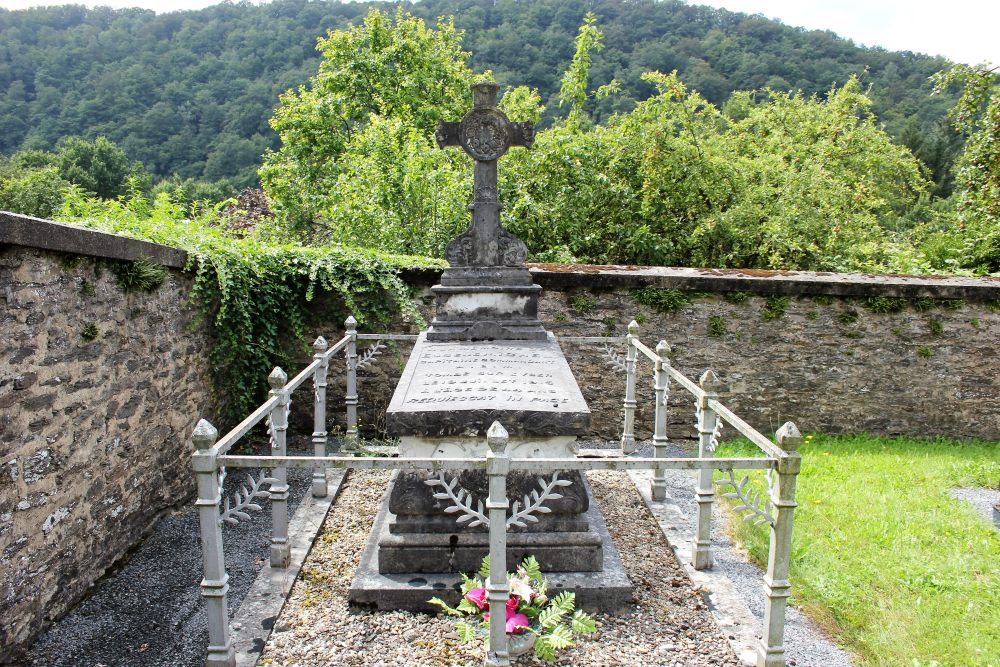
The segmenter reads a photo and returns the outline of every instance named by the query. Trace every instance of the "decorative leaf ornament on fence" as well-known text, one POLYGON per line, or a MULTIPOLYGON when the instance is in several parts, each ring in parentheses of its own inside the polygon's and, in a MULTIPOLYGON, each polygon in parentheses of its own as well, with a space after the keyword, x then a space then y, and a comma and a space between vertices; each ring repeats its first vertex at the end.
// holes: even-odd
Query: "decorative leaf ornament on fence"
MULTIPOLYGON (((717 448, 723 427, 723 422, 721 419, 717 419, 713 433, 711 435, 708 447, 708 452, 715 452, 717 448)), ((702 418, 702 412, 700 402, 696 400, 694 403, 695 405, 695 415, 696 417, 695 428, 698 428, 702 418)))
MULTIPOLYGON (((224 522, 230 525, 238 525, 239 520, 248 520, 252 517, 245 510, 261 511, 262 507, 253 501, 258 498, 268 498, 270 495, 269 491, 262 488, 265 484, 269 486, 278 483, 277 479, 269 477, 262 471, 259 478, 255 479, 251 473, 247 475, 250 485, 249 489, 245 484, 232 495, 234 505, 229 497, 225 497, 222 513, 220 517, 220 523, 224 522)), ((226 477, 224 473, 220 475, 220 481, 226 477)))
MULTIPOLYGON (((471 493, 459 485, 457 476, 449 482, 443 472, 436 477, 424 481, 428 486, 439 487, 444 490, 432 494, 436 500, 449 500, 452 504, 443 511, 449 514, 461 512, 456 522, 461 523, 469 522, 470 527, 491 525, 489 519, 484 513, 484 504, 482 500, 475 501, 471 493)), ((534 515, 550 513, 551 509, 544 506, 547 501, 561 499, 563 495, 555 491, 560 488, 570 486, 573 481, 560 479, 557 470, 549 480, 538 478, 539 487, 523 497, 523 508, 522 501, 514 501, 512 505, 512 513, 505 523, 507 527, 527 527, 527 523, 536 523, 540 520, 534 515)))
POLYGON ((623 372, 627 370, 625 355, 617 353, 609 344, 604 344, 602 347, 605 359, 608 364, 614 368, 623 372))
POLYGON ((734 506, 732 511, 745 513, 744 521, 752 521, 756 525, 766 522, 773 526, 775 525, 775 520, 771 513, 772 503, 770 499, 771 491, 771 475, 767 473, 768 489, 767 493, 756 492, 749 485, 749 477, 745 476, 737 482, 733 470, 728 470, 729 479, 715 480, 718 486, 731 486, 734 490, 730 492, 722 493, 723 497, 741 500, 741 504, 734 506))
POLYGON ((375 362, 377 358, 386 347, 381 340, 377 340, 376 342, 369 346, 365 352, 361 354, 355 366, 356 370, 360 370, 375 362))
MULTIPOLYGON (((274 425, 270 415, 267 418, 267 431, 271 448, 273 451, 279 447, 278 441, 276 437, 274 425)), ((287 425, 287 421, 290 414, 290 401, 288 401, 285 410, 285 422, 287 425)))

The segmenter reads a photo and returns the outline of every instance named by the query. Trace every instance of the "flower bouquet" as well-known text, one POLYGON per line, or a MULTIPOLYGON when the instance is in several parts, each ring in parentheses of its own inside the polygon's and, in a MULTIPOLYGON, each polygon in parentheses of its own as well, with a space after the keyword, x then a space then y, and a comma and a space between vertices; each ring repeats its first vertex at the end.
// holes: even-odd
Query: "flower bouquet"
MULTIPOLYGON (((536 559, 530 555, 518 567, 516 573, 508 574, 509 595, 506 607, 506 628, 510 656, 523 654, 534 648, 535 655, 544 660, 555 660, 557 651, 575 645, 574 635, 589 635, 596 632, 596 624, 593 618, 582 610, 575 609, 575 593, 564 591, 551 598, 547 596, 548 582, 541 572, 536 559)), ((490 568, 488 555, 483 561, 478 576, 470 577, 463 574, 462 592, 463 597, 455 609, 436 597, 429 601, 440 607, 449 615, 457 617, 455 628, 462 642, 469 642, 479 635, 488 641, 489 631, 489 604, 485 584, 490 568)))

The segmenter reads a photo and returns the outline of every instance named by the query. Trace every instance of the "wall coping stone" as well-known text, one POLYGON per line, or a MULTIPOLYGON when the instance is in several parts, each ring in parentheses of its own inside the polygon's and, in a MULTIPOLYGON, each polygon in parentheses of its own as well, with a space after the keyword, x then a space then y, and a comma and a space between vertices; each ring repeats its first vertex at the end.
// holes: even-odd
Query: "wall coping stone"
MULTIPOLYGON (((939 276, 935 275, 917 276, 882 274, 791 271, 748 269, 721 269, 570 264, 529 264, 528 267, 535 281, 544 287, 557 288, 630 288, 653 287, 717 293, 732 292, 747 292, 757 294, 798 296, 805 295, 823 295, 845 297, 921 297, 983 301, 1000 300, 1000 277, 939 276)), ((441 269, 405 269, 402 278, 412 280, 433 281, 440 276, 441 269)))
POLYGON ((187 259, 186 251, 173 247, 109 233, 0 210, 0 244, 8 244, 83 255, 129 261, 144 257, 162 265, 181 269, 185 267, 187 259))
MULTIPOLYGON (((863 273, 787 271, 752 269, 726 269, 535 263, 527 265, 535 281, 544 287, 619 288, 655 287, 718 293, 742 291, 757 294, 800 296, 805 295, 822 295, 846 297, 920 297, 985 301, 1000 300, 1000 277, 920 276, 863 273)), ((0 211, 0 243, 130 261, 144 257, 173 268, 185 268, 187 252, 178 248, 4 211, 0 211)), ((440 279, 442 268, 413 268, 401 269, 403 281, 435 283, 440 279)))

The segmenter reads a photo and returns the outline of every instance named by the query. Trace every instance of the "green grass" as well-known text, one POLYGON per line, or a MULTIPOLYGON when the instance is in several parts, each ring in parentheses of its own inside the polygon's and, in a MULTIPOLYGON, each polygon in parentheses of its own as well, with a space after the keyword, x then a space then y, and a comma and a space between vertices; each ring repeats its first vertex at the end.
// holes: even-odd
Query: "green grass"
MULTIPOLYGON (((1000 535, 973 508, 950 497, 950 487, 996 487, 1000 476, 1000 443, 878 438, 867 436, 828 437, 808 435, 801 449, 804 464, 798 482, 792 557, 793 602, 803 607, 860 658, 858 665, 904 667, 937 663, 942 667, 1000 667, 1000 535)), ((735 528, 736 537, 759 563, 767 562, 768 530, 739 521, 735 528)), ((750 453, 750 446, 740 442, 723 444, 719 456, 750 453)))

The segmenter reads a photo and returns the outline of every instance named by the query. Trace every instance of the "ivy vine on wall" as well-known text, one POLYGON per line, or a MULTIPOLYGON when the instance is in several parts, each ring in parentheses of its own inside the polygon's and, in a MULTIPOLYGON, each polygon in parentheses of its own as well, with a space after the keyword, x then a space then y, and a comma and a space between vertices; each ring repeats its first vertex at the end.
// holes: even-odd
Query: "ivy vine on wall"
POLYGON ((409 296, 409 289, 398 275, 400 268, 439 265, 438 261, 341 246, 308 247, 263 227, 246 236, 234 236, 218 226, 215 209, 187 218, 184 208, 164 194, 151 201, 139 195, 112 201, 92 198, 76 189, 69 189, 60 219, 77 225, 182 248, 189 253, 188 269, 195 277, 190 301, 200 309, 201 321, 208 325, 211 337, 210 362, 222 423, 235 424, 267 397, 267 374, 276 364, 291 369, 297 357, 308 349, 307 326, 318 318, 315 300, 323 299, 325 321, 352 313, 364 327, 384 324, 397 315, 422 324, 421 316, 409 296))

